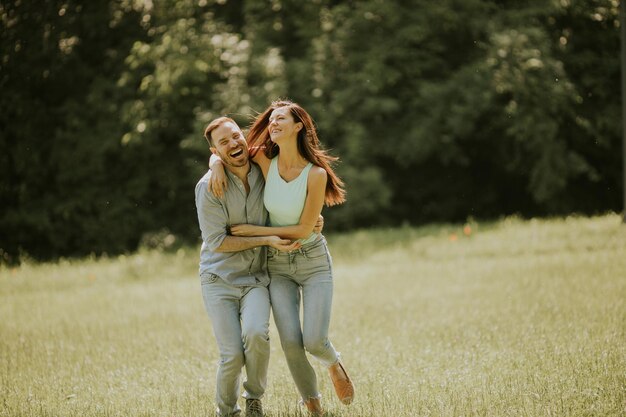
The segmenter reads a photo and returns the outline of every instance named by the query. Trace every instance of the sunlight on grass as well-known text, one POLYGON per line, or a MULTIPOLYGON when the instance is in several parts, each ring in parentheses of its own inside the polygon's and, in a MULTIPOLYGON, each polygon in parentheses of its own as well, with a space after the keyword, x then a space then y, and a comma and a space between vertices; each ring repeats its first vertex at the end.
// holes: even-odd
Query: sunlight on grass
MULTIPOLYGON (((316 364, 325 405, 334 416, 534 416, 545 415, 592 416, 621 416, 626 414, 626 231, 616 214, 599 217, 524 221, 513 217, 498 222, 361 231, 328 237, 335 268, 335 292, 331 337, 357 384, 357 398, 347 408, 335 400, 327 373, 316 364)), ((188 247, 172 254, 146 250, 130 256, 43 264, 28 263, 17 269, 0 268, 0 416, 212 416, 217 354, 210 323, 204 312, 196 272, 198 249, 188 247)), ((272 324, 272 351, 268 391, 264 401, 268 417, 298 415, 297 397, 272 324)))

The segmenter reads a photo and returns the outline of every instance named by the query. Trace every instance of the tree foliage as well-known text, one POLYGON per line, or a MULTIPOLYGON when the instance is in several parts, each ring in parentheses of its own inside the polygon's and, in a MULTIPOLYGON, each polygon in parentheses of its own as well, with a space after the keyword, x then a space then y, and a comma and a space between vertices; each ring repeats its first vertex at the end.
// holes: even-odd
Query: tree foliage
POLYGON ((201 133, 212 118, 228 113, 246 127, 252 116, 278 97, 290 97, 308 109, 317 122, 323 144, 342 160, 337 169, 348 185, 348 203, 325 213, 328 230, 407 222, 460 221, 470 216, 484 218, 516 213, 526 216, 619 210, 621 192, 618 4, 616 0, 549 1, 443 0, 438 2, 395 0, 330 1, 163 0, 13 1, 0 5, 2 59, 0 63, 0 254, 4 262, 16 262, 24 253, 40 259, 133 251, 145 236, 168 233, 193 241, 198 236, 192 192, 196 179, 206 170, 208 150, 201 133))

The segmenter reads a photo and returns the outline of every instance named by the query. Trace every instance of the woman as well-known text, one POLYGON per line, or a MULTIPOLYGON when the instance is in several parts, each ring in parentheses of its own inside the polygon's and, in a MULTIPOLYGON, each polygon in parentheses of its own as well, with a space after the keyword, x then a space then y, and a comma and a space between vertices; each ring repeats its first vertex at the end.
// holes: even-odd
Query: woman
POLYGON ((328 339, 333 287, 331 259, 325 237, 312 231, 324 204, 331 206, 345 202, 343 184, 329 164, 337 159, 322 151, 312 118, 300 105, 284 100, 274 102, 256 118, 248 133, 248 144, 253 161, 259 165, 266 180, 264 202, 270 218, 270 227, 245 224, 231 226, 231 234, 238 236, 256 236, 277 235, 285 239, 297 240, 302 246, 294 252, 268 251, 268 271, 271 279, 270 292, 273 314, 290 371, 305 405, 313 415, 323 414, 315 372, 306 356, 305 350, 322 362, 328 369, 337 395, 344 404, 350 404, 354 396, 354 387, 335 349, 328 339), (300 297, 303 305, 303 323, 299 323, 300 297))

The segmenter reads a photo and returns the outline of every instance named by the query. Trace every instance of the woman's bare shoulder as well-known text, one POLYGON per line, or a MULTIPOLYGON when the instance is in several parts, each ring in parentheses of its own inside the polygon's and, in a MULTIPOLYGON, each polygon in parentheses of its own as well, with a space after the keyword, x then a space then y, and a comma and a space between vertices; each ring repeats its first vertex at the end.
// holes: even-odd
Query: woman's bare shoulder
POLYGON ((310 170, 308 174, 308 179, 311 181, 323 181, 325 182, 327 178, 327 171, 323 168, 319 166, 315 165, 313 165, 310 170))

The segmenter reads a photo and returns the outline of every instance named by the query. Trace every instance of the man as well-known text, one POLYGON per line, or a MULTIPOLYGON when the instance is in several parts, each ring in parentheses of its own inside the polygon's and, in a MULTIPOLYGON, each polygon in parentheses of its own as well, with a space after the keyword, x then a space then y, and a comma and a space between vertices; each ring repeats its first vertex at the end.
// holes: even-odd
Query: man
POLYGON ((267 215, 263 203, 264 180, 260 169, 249 161, 247 145, 242 131, 231 118, 221 117, 211 122, 207 127, 204 134, 212 153, 219 156, 225 169, 228 183, 223 196, 218 198, 207 187, 212 171, 207 172, 196 185, 195 194, 198 218, 203 240, 200 257, 200 274, 204 304, 212 324, 220 355, 217 374, 216 399, 218 417, 239 415, 241 411, 237 403, 242 367, 246 367, 246 379, 243 384, 246 401, 246 416, 263 417, 261 398, 265 392, 270 349, 269 340, 269 325, 270 305, 268 289, 269 279, 266 267, 266 245, 284 251, 295 250, 299 244, 274 236, 252 237, 237 237, 228 235, 228 227, 235 224, 249 224, 266 225, 267 215))

